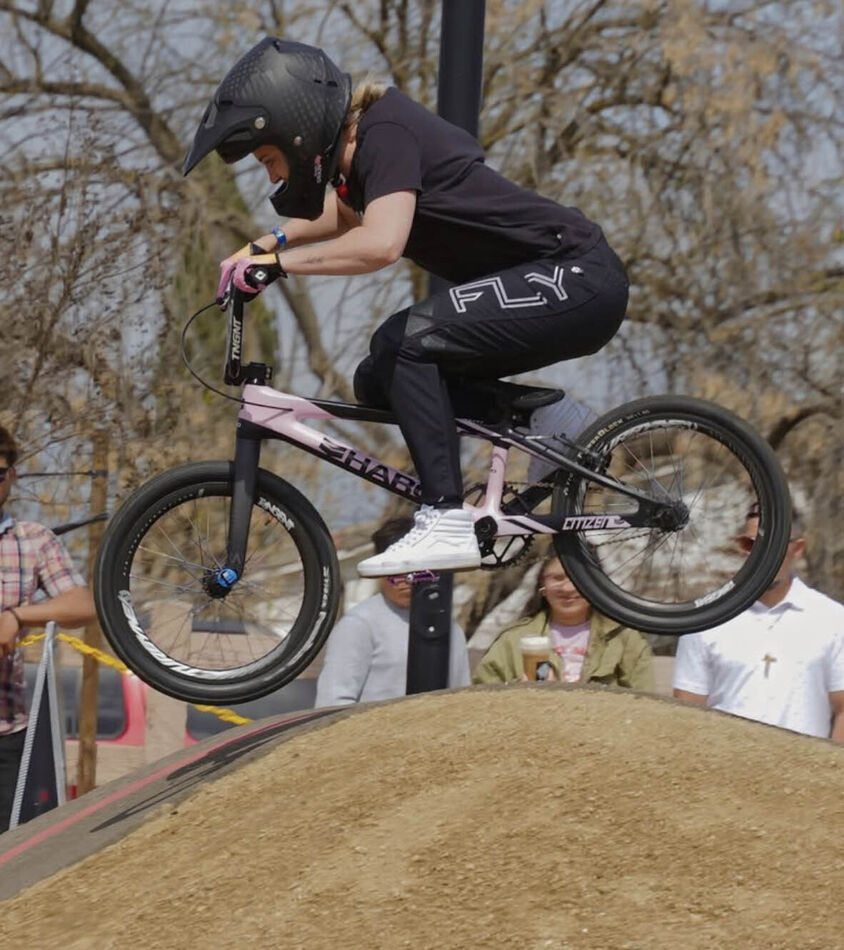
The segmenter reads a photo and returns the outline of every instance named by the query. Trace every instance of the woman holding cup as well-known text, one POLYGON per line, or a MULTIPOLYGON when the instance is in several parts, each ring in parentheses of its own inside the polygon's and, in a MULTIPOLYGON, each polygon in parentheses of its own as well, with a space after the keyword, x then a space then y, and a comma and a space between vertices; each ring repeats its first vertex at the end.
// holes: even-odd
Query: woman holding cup
POLYGON ((515 680, 553 680, 572 683, 594 682, 631 688, 644 691, 654 691, 652 651, 641 633, 622 626, 595 611, 576 589, 556 556, 551 554, 542 563, 534 593, 526 605, 523 618, 500 634, 476 667, 473 676, 473 683, 509 682, 515 680))

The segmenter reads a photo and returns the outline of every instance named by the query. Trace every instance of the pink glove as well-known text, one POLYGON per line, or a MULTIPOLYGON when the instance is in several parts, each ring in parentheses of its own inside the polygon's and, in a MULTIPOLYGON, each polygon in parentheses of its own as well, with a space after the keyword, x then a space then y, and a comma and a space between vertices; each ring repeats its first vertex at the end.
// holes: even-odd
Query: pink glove
POLYGON ((219 304, 223 300, 227 290, 230 279, 237 263, 234 258, 227 258, 219 263, 220 273, 220 277, 217 290, 216 300, 219 304))
POLYGON ((251 268, 257 268, 263 266, 255 262, 254 258, 250 257, 244 257, 236 260, 233 271, 233 282, 235 287, 243 292, 251 294, 255 294, 265 289, 266 284, 251 284, 246 282, 246 272, 251 268))

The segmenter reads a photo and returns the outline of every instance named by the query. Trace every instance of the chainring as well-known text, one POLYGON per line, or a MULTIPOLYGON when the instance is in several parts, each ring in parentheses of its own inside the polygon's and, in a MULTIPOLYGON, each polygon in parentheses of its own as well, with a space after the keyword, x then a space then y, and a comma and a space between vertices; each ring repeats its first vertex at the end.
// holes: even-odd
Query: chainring
MULTIPOLYGON (((533 534, 486 538, 479 538, 479 545, 481 553, 481 570, 496 570, 516 564, 525 558, 533 545, 534 539, 533 534)), ((484 495, 486 488, 485 484, 479 483, 468 488, 464 494, 464 500, 476 505, 484 495)), ((503 485, 502 500, 506 500, 508 494, 512 497, 518 493, 512 482, 503 485)))

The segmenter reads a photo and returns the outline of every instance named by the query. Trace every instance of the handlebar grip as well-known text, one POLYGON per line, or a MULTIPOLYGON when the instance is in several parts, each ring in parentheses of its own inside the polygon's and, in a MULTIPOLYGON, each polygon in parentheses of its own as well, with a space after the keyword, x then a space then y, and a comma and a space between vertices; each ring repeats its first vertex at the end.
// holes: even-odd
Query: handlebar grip
MULTIPOLYGON (((244 275, 245 282, 257 290, 260 289, 259 285, 266 285, 266 273, 264 268, 248 269, 244 275)), ((254 256, 261 255, 267 253, 263 247, 255 242, 250 242, 249 247, 250 254, 254 256)))
POLYGON ((245 281, 257 290, 268 285, 278 279, 281 275, 281 268, 276 265, 258 265, 247 270, 244 275, 245 281))

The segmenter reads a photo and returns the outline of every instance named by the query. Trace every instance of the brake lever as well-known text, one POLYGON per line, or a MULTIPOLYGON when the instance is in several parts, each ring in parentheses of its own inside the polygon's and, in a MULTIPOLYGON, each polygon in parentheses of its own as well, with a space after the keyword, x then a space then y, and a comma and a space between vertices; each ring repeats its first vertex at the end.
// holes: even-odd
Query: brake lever
POLYGON ((233 283, 231 277, 222 296, 215 301, 222 311, 227 311, 232 299, 233 283))

